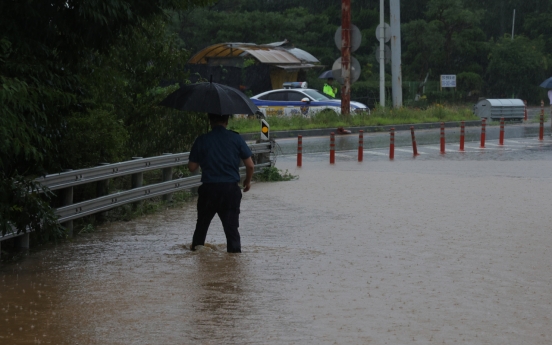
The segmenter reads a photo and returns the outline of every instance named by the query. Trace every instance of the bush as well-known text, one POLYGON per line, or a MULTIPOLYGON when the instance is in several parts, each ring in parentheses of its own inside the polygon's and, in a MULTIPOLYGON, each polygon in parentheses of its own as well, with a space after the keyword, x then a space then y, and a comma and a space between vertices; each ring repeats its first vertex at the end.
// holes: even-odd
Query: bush
POLYGON ((254 175, 253 179, 256 181, 264 182, 285 181, 289 181, 297 178, 298 177, 291 174, 287 171, 283 172, 275 167, 267 167, 261 172, 254 175))

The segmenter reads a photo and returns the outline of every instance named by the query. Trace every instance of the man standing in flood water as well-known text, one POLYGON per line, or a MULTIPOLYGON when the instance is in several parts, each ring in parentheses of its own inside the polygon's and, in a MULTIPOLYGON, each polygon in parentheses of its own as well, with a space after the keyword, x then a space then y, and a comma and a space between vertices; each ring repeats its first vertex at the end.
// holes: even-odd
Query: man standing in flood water
POLYGON ((246 168, 246 175, 243 185, 245 193, 249 190, 254 170, 254 164, 251 157, 252 153, 242 137, 237 133, 226 129, 228 123, 229 115, 208 114, 212 131, 200 136, 195 140, 190 153, 188 167, 191 172, 195 172, 200 167, 202 171, 201 184, 198 190, 198 198, 197 205, 198 217, 191 247, 193 251, 197 245, 204 245, 209 225, 215 214, 218 214, 223 226, 227 241, 227 253, 241 253, 241 244, 240 235, 238 231, 239 223, 240 206, 242 195, 239 185, 240 176, 239 171, 240 160, 242 160, 246 168))

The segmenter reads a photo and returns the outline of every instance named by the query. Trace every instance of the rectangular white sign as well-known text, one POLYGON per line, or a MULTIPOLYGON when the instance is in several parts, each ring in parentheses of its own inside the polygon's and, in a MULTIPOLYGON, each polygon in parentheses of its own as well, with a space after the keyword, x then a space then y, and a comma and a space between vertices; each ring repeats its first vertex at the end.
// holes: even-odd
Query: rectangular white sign
POLYGON ((456 75, 441 75, 441 87, 456 87, 456 75))

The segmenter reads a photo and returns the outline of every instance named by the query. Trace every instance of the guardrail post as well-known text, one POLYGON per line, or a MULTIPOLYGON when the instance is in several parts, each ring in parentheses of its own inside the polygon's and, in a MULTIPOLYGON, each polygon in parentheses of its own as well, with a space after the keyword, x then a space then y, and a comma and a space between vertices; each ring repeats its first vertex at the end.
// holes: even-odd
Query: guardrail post
MULTIPOLYGON (((143 186, 143 172, 138 172, 140 173, 135 173, 131 175, 131 189, 137 188, 143 186)), ((133 205, 135 208, 139 207, 142 203, 142 201, 138 201, 133 203, 133 205)), ((142 159, 144 157, 132 157, 132 160, 142 159)))
POLYGON ((462 151, 464 151, 465 133, 465 121, 461 121, 460 134, 460 146, 459 150, 462 151))
MULTIPOLYGON (((173 167, 166 167, 168 168, 163 168, 162 171, 163 182, 169 181, 173 179, 173 167)), ((170 202, 172 199, 172 193, 168 193, 163 195, 163 200, 166 202, 170 202)), ((173 153, 163 153, 163 155, 170 155, 173 153)))
POLYGON ((15 238, 15 243, 17 248, 24 249, 29 249, 30 245, 30 234, 31 233, 27 232, 26 233, 22 235, 15 238))
MULTIPOLYGON (((73 187, 68 187, 60 190, 60 202, 61 206, 67 206, 73 204, 73 187)), ((73 237, 73 221, 71 220, 66 222, 62 223, 62 226, 65 227, 67 234, 69 237, 73 237)), ((73 170, 71 169, 66 169, 68 170, 64 170, 64 172, 68 172, 73 170)))
POLYGON ((486 126, 486 120, 484 117, 482 120, 481 127, 480 144, 480 148, 485 148, 485 144, 486 126))
POLYGON ((524 99, 524 121, 527 121, 528 119, 527 103, 526 99, 525 101, 524 99))
MULTIPOLYGON (((96 182, 96 196, 97 198, 103 196, 104 196, 109 194, 109 179, 105 179, 107 180, 101 180, 96 182)), ((107 217, 108 211, 103 211, 105 212, 100 212, 96 214, 96 219, 99 221, 105 221, 106 217, 107 217)), ((111 163, 102 163, 99 165, 103 166, 108 165, 111 163)))

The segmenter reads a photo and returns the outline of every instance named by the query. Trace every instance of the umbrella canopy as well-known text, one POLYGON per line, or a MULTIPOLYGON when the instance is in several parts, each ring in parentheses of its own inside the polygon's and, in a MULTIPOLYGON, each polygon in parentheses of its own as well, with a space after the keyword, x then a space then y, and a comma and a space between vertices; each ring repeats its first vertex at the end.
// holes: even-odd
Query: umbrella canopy
POLYGON ((332 72, 332 70, 328 70, 324 72, 317 78, 323 79, 334 78, 332 72))
POLYGON ((164 100, 160 102, 160 105, 186 111, 192 111, 210 113, 222 115, 239 114, 246 114, 251 115, 259 111, 258 107, 243 93, 237 89, 221 84, 209 82, 202 82, 204 83, 191 84, 183 86, 169 95, 164 100))
POLYGON ((541 82, 540 87, 552 89, 552 77, 551 77, 547 79, 542 83, 541 82))

